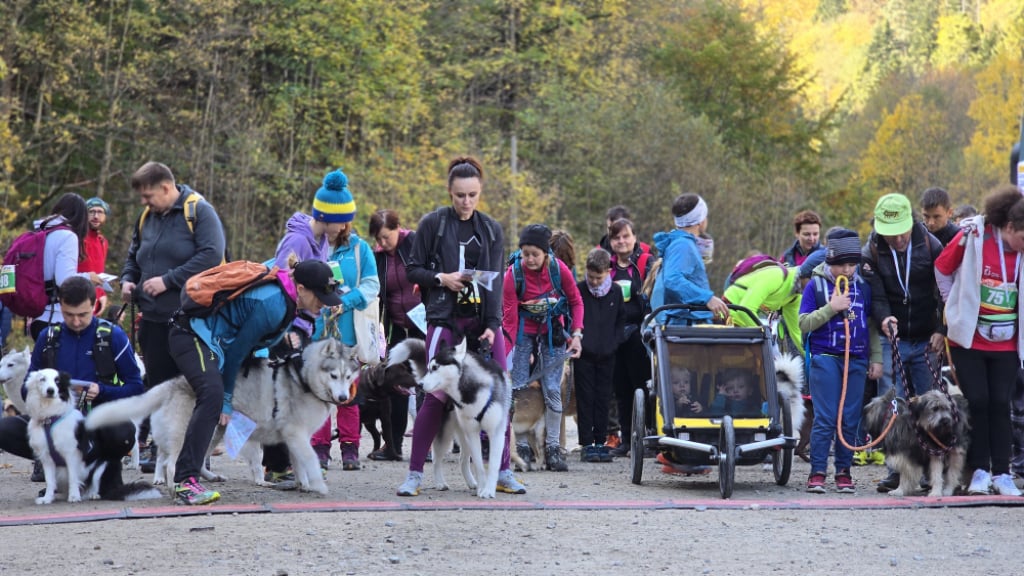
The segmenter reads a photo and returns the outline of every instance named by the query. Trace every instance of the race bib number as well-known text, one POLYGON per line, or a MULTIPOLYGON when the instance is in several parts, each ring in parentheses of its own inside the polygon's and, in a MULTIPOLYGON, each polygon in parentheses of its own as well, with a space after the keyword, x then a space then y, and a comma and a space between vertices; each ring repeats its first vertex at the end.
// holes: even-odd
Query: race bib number
POLYGON ((981 285, 981 303, 989 309, 1010 311, 1014 309, 1016 305, 1018 296, 1018 291, 1016 285, 1012 283, 991 283, 984 280, 981 285))
POLYGON ((0 270, 0 294, 14 293, 16 284, 15 281, 15 273, 16 267, 13 265, 4 265, 0 270))

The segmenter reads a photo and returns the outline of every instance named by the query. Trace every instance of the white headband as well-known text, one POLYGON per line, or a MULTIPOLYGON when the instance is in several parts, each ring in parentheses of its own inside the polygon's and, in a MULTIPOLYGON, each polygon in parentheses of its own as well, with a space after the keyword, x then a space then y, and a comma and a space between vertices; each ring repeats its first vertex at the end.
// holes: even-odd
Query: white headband
POLYGON ((688 213, 681 216, 675 216, 674 221, 677 228, 685 228, 699 224, 706 219, 708 212, 708 208, 703 198, 699 198, 697 205, 688 213))

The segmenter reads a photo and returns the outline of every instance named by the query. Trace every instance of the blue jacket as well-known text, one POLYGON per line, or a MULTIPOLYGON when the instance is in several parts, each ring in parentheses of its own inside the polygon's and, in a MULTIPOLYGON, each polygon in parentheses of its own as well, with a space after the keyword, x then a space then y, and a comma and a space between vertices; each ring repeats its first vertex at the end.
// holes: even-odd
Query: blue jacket
MULTIPOLYGON (((118 375, 123 384, 119 386, 106 384, 98 382, 93 355, 93 348, 99 319, 94 318, 88 328, 77 334, 61 323, 59 333, 59 351, 55 354, 56 362, 55 370, 67 372, 74 379, 99 383, 100 392, 93 401, 94 406, 105 402, 127 397, 142 394, 144 390, 141 373, 127 335, 119 326, 112 326, 111 335, 111 343, 118 375)), ((30 360, 29 373, 42 368, 46 368, 42 354, 47 342, 49 330, 44 330, 37 340, 30 360)))
MULTIPOLYGON (((653 310, 663 305, 679 303, 695 305, 705 305, 714 294, 711 289, 704 264, 696 244, 696 238, 690 233, 678 229, 668 232, 660 232, 654 235, 655 246, 663 258, 651 299, 651 305, 653 310)), ((712 319, 712 315, 709 311, 691 312, 673 310, 659 315, 658 323, 669 323, 685 321, 704 321, 712 319)))
MULTIPOLYGON (((335 321, 342 343, 353 347, 356 343, 352 310, 364 310, 371 301, 379 295, 380 285, 375 257, 369 245, 353 233, 350 237, 348 243, 335 249, 328 259, 339 263, 343 278, 341 289, 343 293, 341 299, 344 310, 343 314, 335 321), (356 254, 357 250, 359 255, 359 268, 357 276, 356 254)), ((325 317, 321 315, 317 320, 314 338, 318 339, 323 337, 325 317)))
POLYGON ((191 318, 191 329, 216 354, 224 385, 224 400, 223 413, 231 414, 231 400, 238 373, 245 359, 257 349, 271 347, 281 339, 291 323, 284 320, 288 310, 287 299, 292 299, 277 283, 271 283, 250 288, 223 306, 217 313, 205 318, 191 318))

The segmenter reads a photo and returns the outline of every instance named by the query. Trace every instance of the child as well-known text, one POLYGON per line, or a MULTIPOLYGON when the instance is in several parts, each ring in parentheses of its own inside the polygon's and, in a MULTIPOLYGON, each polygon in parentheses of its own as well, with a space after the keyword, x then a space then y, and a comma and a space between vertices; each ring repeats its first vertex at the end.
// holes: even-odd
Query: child
POLYGON ((948 192, 941 188, 933 187, 925 190, 921 197, 921 207, 923 219, 928 230, 945 246, 960 231, 959 227, 951 221, 953 210, 948 192))
POLYGON ((609 447, 603 443, 607 433, 609 407, 616 351, 624 336, 623 292, 617 286, 612 291, 613 283, 610 276, 611 255, 603 249, 595 247, 588 255, 586 261, 586 279, 578 283, 578 290, 582 297, 586 330, 582 342, 582 351, 574 366, 579 442, 582 447, 581 462, 609 462, 613 460, 609 447))
POLYGON ((848 345, 850 354, 846 393, 843 402, 843 437, 847 444, 855 445, 862 408, 865 379, 881 377, 881 346, 875 326, 869 320, 871 312, 871 287, 856 271, 861 258, 860 240, 855 231, 840 229, 829 233, 825 263, 816 268, 804 292, 800 310, 799 327, 807 336, 810 359, 809 386, 813 398, 814 416, 810 445, 811 470, 807 484, 807 492, 824 493, 829 451, 835 441, 835 489, 841 493, 854 493, 855 487, 850 472, 853 452, 835 437, 843 382, 844 353, 848 345), (844 276, 848 281, 848 292, 836 290, 836 279, 844 276), (849 338, 847 342, 844 322, 849 322, 849 338))
POLYGON ((762 403, 753 374, 745 369, 730 368, 723 371, 720 376, 716 390, 716 395, 710 407, 710 411, 715 414, 724 414, 749 416, 762 414, 762 403))
POLYGON ((555 258, 550 249, 551 230, 546 226, 541 224, 530 224, 522 229, 519 240, 520 252, 506 271, 503 288, 503 328, 509 343, 515 343, 512 355, 511 377, 513 389, 523 388, 533 379, 539 379, 544 393, 545 409, 545 467, 554 471, 568 471, 559 443, 562 414, 561 381, 564 363, 568 357, 577 358, 581 351, 582 330, 584 315, 583 305, 575 279, 565 264, 555 258), (531 358, 541 366, 539 378, 531 372, 531 358), (564 319, 567 313, 571 321, 571 336, 566 336, 564 319))
POLYGON ((692 392, 692 372, 686 368, 672 367, 670 370, 672 380, 671 381, 675 406, 675 417, 688 417, 698 415, 703 412, 703 405, 697 400, 692 392))

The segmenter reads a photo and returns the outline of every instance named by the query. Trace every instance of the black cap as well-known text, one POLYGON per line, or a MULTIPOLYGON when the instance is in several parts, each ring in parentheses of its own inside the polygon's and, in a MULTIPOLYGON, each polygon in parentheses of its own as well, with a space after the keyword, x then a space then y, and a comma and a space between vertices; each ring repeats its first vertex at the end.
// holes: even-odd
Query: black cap
POLYGON ((546 251, 550 248, 550 242, 552 234, 550 229, 546 226, 542 224, 530 224, 523 228, 520 234, 518 246, 521 247, 524 245, 530 245, 538 247, 546 251))
POLYGON ((313 292, 324 306, 333 307, 341 304, 341 300, 336 291, 337 286, 331 268, 325 263, 318 260, 305 260, 296 264, 293 270, 293 280, 298 284, 313 292))

